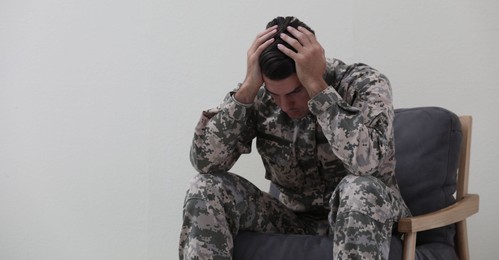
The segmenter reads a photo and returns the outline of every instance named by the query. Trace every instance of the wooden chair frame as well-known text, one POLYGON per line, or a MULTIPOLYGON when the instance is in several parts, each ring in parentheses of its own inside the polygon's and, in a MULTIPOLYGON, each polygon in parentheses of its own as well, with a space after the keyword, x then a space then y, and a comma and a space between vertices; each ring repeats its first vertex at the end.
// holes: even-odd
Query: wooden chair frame
POLYGON ((440 210, 430 213, 407 218, 403 218, 399 221, 398 228, 399 232, 404 233, 403 260, 411 260, 415 259, 415 253, 417 232, 433 229, 456 223, 456 234, 455 243, 456 252, 460 260, 469 260, 469 255, 466 219, 479 211, 479 195, 475 194, 468 194, 468 185, 471 141, 472 123, 472 116, 465 115, 459 117, 461 124, 462 133, 463 137, 461 145, 456 193, 456 202, 452 205, 440 210))

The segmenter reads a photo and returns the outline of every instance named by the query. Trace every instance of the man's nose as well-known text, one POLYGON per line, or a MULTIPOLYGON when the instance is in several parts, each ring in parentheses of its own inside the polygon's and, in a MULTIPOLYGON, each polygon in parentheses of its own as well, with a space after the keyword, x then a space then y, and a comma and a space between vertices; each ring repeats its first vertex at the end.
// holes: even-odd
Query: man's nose
POLYGON ((281 110, 286 111, 287 111, 293 107, 293 105, 294 101, 290 98, 285 96, 283 98, 282 96, 280 101, 281 110))

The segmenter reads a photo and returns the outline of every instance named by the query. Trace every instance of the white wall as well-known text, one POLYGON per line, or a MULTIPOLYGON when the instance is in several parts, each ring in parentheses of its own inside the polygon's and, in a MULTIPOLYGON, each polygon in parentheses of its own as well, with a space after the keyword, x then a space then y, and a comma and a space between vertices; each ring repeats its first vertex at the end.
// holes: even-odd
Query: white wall
MULTIPOLYGON (((183 198, 188 181, 194 173, 187 155, 193 129, 201 110, 215 105, 244 77, 246 51, 254 37, 276 15, 296 15, 314 28, 328 55, 349 62, 365 62, 381 70, 391 79, 397 107, 436 105, 446 107, 460 114, 472 114, 474 119, 470 191, 481 194, 481 212, 469 220, 472 259, 495 259, 495 235, 499 230, 492 222, 499 212, 493 201, 498 194, 499 177, 495 173, 499 142, 495 133, 499 128, 496 101, 499 97, 495 75, 499 69, 499 2, 492 0, 470 1, 273 1, 247 1, 71 0, 45 0, 33 1, 5 0, 0 3, 0 259, 176 259, 183 198)), ((244 155, 233 170, 253 181, 263 188, 267 188, 258 156, 244 155)))

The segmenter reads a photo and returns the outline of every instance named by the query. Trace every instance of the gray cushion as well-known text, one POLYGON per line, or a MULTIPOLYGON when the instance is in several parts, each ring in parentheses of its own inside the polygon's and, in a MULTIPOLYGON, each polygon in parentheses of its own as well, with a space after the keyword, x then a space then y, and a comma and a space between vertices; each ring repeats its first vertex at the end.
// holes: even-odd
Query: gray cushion
MULTIPOLYGON (((459 156, 459 149, 462 137, 458 117, 450 111, 436 107, 420 107, 422 108, 396 109, 394 122, 395 132, 396 156, 397 160, 396 175, 402 195, 414 216, 430 212, 446 207, 454 202, 454 194, 456 187, 456 174, 459 156)), ((242 232, 235 238, 234 259, 332 259, 332 238, 323 236, 279 234, 263 234, 252 232, 242 232)), ((450 226, 430 231, 418 233, 416 255, 416 259, 457 259, 454 249, 454 224, 450 226)), ((393 236, 391 243, 390 259, 401 259, 402 253, 402 242, 397 236, 393 236)), ((271 193, 277 191, 271 187, 271 193)))
MULTIPOLYGON (((443 208, 455 202, 453 195, 456 190, 456 175, 461 141, 462 137, 459 119, 456 115, 442 108, 428 107, 424 108, 397 109, 394 125, 395 129, 396 157, 397 161, 396 170, 396 176, 403 198, 414 216, 423 214, 443 208)), ((444 243, 454 246, 454 225, 420 233, 418 233, 417 244, 433 243, 431 242, 444 243)))
POLYGON ((283 234, 267 234, 252 232, 241 232, 237 237, 235 241, 234 255, 234 259, 239 260, 260 260, 269 259, 273 260, 284 259, 288 260, 293 259, 332 259, 332 250, 333 242, 332 237, 307 235, 283 234))

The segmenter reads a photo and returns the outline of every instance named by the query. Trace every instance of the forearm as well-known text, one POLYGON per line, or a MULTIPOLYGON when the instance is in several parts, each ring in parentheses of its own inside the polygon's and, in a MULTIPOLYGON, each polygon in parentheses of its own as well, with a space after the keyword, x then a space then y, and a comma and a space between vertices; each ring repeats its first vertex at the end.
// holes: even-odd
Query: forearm
POLYGON ((254 136, 252 129, 249 125, 251 121, 250 114, 250 108, 242 106, 234 102, 231 96, 227 96, 222 105, 214 109, 204 111, 196 128, 190 152, 191 162, 195 169, 201 173, 206 173, 216 171, 228 171, 234 164, 242 153, 249 153, 251 149, 251 142, 254 136))

